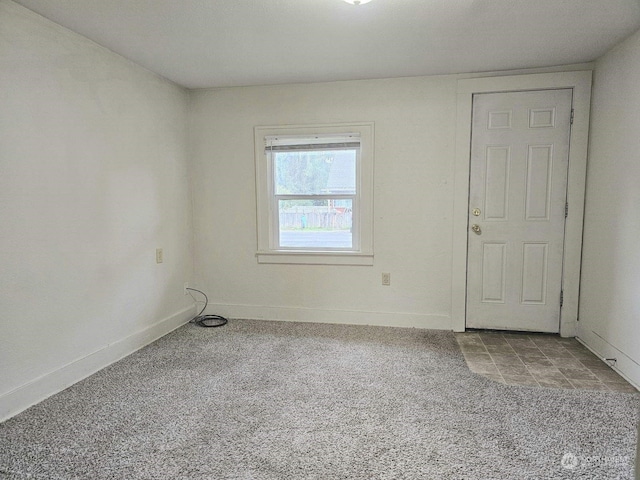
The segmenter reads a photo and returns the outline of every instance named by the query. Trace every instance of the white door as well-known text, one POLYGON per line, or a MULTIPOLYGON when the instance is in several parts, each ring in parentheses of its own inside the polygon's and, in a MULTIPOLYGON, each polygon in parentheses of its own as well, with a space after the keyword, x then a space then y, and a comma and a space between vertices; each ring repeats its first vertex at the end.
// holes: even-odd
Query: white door
POLYGON ((558 332, 560 315, 566 195, 572 99, 572 89, 480 94, 474 96, 470 180, 466 327, 473 328, 551 332, 558 332))

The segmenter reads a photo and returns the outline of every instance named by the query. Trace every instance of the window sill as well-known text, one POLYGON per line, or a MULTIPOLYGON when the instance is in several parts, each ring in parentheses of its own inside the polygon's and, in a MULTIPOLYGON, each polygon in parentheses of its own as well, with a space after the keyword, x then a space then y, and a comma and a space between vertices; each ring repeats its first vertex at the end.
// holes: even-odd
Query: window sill
POLYGON ((271 251, 267 252, 258 252, 256 255, 259 264, 295 264, 318 265, 337 265, 360 266, 372 266, 374 259, 373 254, 367 254, 348 252, 304 252, 282 251, 271 251))

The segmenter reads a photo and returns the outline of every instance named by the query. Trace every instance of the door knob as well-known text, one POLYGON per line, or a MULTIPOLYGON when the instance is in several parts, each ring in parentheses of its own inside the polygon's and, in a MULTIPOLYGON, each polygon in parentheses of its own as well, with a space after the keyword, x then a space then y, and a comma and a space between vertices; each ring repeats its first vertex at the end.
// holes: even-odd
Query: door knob
POLYGON ((471 230, 475 233, 479 235, 482 233, 481 230, 480 226, 478 224, 474 224, 471 226, 471 230))

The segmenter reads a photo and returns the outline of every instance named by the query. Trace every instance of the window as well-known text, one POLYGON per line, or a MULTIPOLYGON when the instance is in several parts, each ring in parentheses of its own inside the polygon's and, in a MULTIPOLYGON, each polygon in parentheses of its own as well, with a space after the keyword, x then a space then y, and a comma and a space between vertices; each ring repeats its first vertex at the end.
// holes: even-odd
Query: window
POLYGON ((258 216, 258 262, 263 263, 292 263, 373 265, 372 237, 373 159, 373 123, 290 127, 256 127, 255 131, 258 216))

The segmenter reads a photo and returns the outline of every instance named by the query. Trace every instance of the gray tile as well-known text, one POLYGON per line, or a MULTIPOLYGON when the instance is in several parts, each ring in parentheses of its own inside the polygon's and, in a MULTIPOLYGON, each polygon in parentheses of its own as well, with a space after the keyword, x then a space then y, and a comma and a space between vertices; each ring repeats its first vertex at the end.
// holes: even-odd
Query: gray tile
POLYGON ((539 342, 548 343, 555 343, 557 338, 555 335, 549 334, 544 334, 531 333, 527 334, 527 336, 531 341, 541 343, 539 342))
POLYGON ((559 370, 555 371, 553 369, 544 370, 536 371, 532 372, 532 374, 538 381, 542 380, 546 380, 550 381, 555 380, 567 380, 566 378, 559 370))
POLYGON ((492 336, 480 337, 482 338, 482 342, 486 345, 508 345, 508 344, 505 338, 501 336, 492 336))
POLYGON ((530 365, 527 365, 527 369, 533 374, 550 375, 554 375, 558 374, 562 375, 560 371, 557 367, 553 366, 530 365))
POLYGON ((614 383, 627 383, 625 379, 612 369, 609 368, 605 369, 589 369, 589 371, 595 375, 600 381, 604 381, 614 383))
POLYGON ((470 352, 468 353, 463 353, 465 358, 467 362, 482 363, 493 363, 492 359, 488 353, 476 353, 470 352))
POLYGON ((597 379, 589 370, 585 369, 580 369, 558 368, 569 380, 591 380, 596 381, 597 379))
POLYGON ((506 384, 511 385, 535 386, 539 386, 537 382, 534 377, 530 375, 528 376, 522 376, 506 375, 508 376, 503 375, 506 384))
POLYGON ((546 358, 542 358, 535 356, 520 356, 521 359, 525 365, 541 366, 552 367, 553 365, 550 361, 550 360, 546 358))
POLYGON ((496 374, 496 375, 500 373, 497 368, 494 364, 484 363, 468 362, 469 369, 474 372, 480 374, 496 374))
POLYGON ((559 350, 549 351, 544 351, 545 355, 549 358, 565 358, 576 359, 572 354, 572 353, 565 349, 557 349, 559 350))
POLYGON ((607 387, 610 391, 618 392, 635 393, 640 394, 640 392, 631 385, 627 383, 619 383, 603 382, 607 387))
POLYGON ((511 346, 507 345, 487 345, 486 347, 488 352, 493 353, 509 353, 514 354, 515 352, 513 348, 511 346))
POLYGON ((581 345, 568 345, 570 346, 565 346, 564 348, 569 351, 573 354, 575 355, 580 354, 582 354, 586 356, 592 356, 596 358, 594 354, 589 350, 583 346, 581 345))
POLYGON ((594 390, 607 391, 609 390, 605 384, 599 381, 584 380, 574 379, 569 380, 576 388, 583 389, 594 390))
POLYGON ((483 342, 489 341, 490 342, 494 340, 500 342, 498 341, 504 340, 504 336, 500 333, 481 333, 480 336, 483 342))
POLYGON ((559 367, 577 369, 584 368, 584 366, 578 359, 572 358, 549 358, 550 362, 554 365, 559 367))
POLYGON ((611 368, 608 364, 601 360, 597 358, 592 358, 588 359, 579 360, 582 364, 584 366, 587 368, 592 369, 592 368, 599 369, 609 369, 611 368))
POLYGON ((481 334, 471 331, 467 331, 465 332, 454 332, 454 336, 457 338, 479 338, 481 334))
POLYGON ((509 365, 497 365, 498 371, 503 375, 518 375, 525 376, 530 374, 524 364, 516 365, 518 364, 513 364, 509 365))
POLYGON ((530 339, 526 338, 509 338, 508 336, 507 341, 508 343, 515 348, 522 347, 535 347, 535 345, 530 339))
POLYGON ((544 337, 531 337, 531 341, 539 347, 552 348, 562 347, 555 337, 548 337, 542 336, 544 337))
POLYGON ((551 378, 543 378, 535 377, 540 386, 554 388, 570 389, 574 389, 574 387, 567 379, 563 378, 557 378, 559 379, 551 378))
POLYGON ((583 351, 590 352, 590 350, 584 346, 584 345, 577 341, 572 341, 574 342, 566 343, 565 348, 572 350, 579 351, 583 351))
POLYGON ((500 332, 480 332, 479 335, 483 340, 486 338, 503 338, 503 334, 500 332))
POLYGON ((484 376, 493 381, 510 385, 520 385, 567 389, 582 389, 638 393, 636 389, 628 383, 605 363, 574 339, 556 337, 493 332, 487 333, 456 333, 456 339, 471 371, 484 376))
POLYGON ((592 361, 596 359, 598 358, 591 353, 589 352, 573 352, 572 350, 572 356, 582 361, 592 361))
POLYGON ((557 343, 553 345, 537 345, 540 350, 545 353, 549 353, 553 354, 558 352, 563 353, 571 353, 566 349, 565 349, 563 345, 557 343))
POLYGON ((530 335, 529 333, 525 332, 518 331, 514 331, 506 330, 508 331, 503 331, 503 335, 505 338, 522 339, 528 339, 530 335))
POLYGON ((479 336, 475 335, 464 336, 467 334, 463 334, 462 336, 456 336, 456 340, 460 345, 465 344, 478 344, 482 345, 482 341, 479 336))
POLYGON ((511 354, 495 353, 490 353, 490 355, 496 365, 524 365, 520 359, 515 353, 511 354))
POLYGON ((487 353, 487 351, 484 345, 480 344, 459 344, 460 348, 462 352, 467 353, 487 353))
POLYGON ((538 357, 543 358, 546 356, 545 355, 541 350, 536 347, 523 347, 515 346, 514 349, 518 355, 522 356, 533 357, 538 357))
POLYGON ((536 344, 532 342, 528 343, 520 342, 508 342, 511 346, 517 350, 521 349, 530 350, 540 350, 540 348, 536 344))

